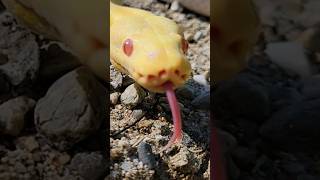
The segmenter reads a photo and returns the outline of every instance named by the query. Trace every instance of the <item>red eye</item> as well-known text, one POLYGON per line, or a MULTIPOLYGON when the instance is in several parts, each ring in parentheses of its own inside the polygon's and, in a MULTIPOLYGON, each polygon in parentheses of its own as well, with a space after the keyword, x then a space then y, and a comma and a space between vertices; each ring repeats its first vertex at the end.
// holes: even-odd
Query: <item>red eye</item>
POLYGON ((123 44, 123 50, 126 55, 129 56, 132 54, 133 50, 133 43, 131 39, 126 39, 124 43, 123 44))
POLYGON ((181 46, 184 53, 186 54, 188 49, 188 42, 184 39, 183 38, 181 43, 183 44, 181 46))

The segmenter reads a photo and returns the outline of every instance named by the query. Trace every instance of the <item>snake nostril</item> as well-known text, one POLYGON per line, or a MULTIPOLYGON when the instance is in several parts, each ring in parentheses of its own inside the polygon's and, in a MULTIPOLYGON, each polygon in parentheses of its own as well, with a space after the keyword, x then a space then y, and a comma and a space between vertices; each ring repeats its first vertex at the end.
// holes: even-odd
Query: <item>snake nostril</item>
POLYGON ((180 71, 179 70, 175 70, 174 72, 178 77, 180 75, 180 71))
POLYGON ((186 79, 186 75, 184 74, 182 75, 181 76, 182 79, 186 79))
POLYGON ((147 76, 148 80, 152 80, 157 76, 151 75, 149 75, 147 76))
POLYGON ((160 77, 166 74, 166 71, 164 70, 162 70, 158 73, 159 77, 160 77))

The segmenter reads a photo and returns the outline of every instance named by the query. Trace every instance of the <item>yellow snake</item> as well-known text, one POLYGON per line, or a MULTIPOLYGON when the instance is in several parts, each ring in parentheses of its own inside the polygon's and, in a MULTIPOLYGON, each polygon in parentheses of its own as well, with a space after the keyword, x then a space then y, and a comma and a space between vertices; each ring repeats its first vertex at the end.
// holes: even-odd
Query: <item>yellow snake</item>
POLYGON ((78 57, 82 63, 90 67, 95 74, 101 78, 106 79, 106 74, 107 62, 106 55, 110 44, 110 56, 111 62, 118 70, 131 76, 138 84, 151 91, 161 93, 166 92, 173 116, 175 129, 174 133, 166 148, 172 144, 181 140, 182 136, 179 108, 173 90, 183 85, 190 75, 191 71, 191 66, 185 56, 188 46, 178 25, 173 21, 161 16, 157 16, 148 11, 127 7, 110 2, 110 42, 107 42, 107 1, 103 0, 34 0, 2 0, 5 5, 17 18, 21 22, 36 32, 43 34, 50 38, 56 39, 65 42, 78 57))

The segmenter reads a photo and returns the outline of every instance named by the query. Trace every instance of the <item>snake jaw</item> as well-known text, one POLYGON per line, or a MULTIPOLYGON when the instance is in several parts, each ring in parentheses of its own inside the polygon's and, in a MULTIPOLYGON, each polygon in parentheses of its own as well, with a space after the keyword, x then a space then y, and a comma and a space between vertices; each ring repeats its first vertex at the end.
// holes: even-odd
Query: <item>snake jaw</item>
POLYGON ((131 73, 136 82, 146 89, 153 92, 160 93, 165 93, 166 91, 165 84, 169 82, 173 85, 172 86, 173 90, 177 89, 177 88, 182 86, 190 75, 191 74, 182 73, 180 73, 184 71, 174 70, 170 70, 170 71, 162 69, 155 74, 151 74, 145 75, 141 73, 133 72, 131 73))

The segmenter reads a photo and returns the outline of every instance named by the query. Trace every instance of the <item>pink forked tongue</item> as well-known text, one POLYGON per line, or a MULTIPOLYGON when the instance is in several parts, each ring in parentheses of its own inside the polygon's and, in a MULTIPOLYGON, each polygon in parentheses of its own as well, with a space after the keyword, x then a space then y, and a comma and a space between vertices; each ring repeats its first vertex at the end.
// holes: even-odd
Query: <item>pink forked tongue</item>
POLYGON ((168 143, 162 150, 163 151, 167 149, 172 146, 172 145, 181 141, 182 137, 182 127, 180 111, 179 105, 175 95, 175 93, 173 89, 173 84, 169 82, 168 82, 163 85, 166 91, 167 98, 169 103, 172 114, 174 126, 174 131, 172 136, 168 143))

